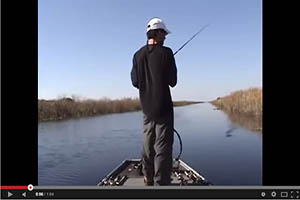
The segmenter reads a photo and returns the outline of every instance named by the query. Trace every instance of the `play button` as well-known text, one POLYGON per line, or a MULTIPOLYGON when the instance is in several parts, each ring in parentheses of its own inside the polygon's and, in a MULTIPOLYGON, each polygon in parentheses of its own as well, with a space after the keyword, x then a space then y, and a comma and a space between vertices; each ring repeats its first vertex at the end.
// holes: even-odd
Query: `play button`
POLYGON ((8 193, 8 197, 11 197, 13 194, 9 192, 8 193))

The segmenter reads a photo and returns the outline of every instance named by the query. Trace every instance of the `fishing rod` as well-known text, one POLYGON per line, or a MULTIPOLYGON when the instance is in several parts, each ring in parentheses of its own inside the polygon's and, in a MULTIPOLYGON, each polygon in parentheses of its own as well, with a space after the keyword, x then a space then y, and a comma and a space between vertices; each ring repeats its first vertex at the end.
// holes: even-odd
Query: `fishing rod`
MULTIPOLYGON (((194 38, 207 27, 211 24, 208 24, 203 27, 195 34, 186 42, 173 54, 174 56, 185 46, 194 38)), ((174 160, 178 162, 180 157, 182 153, 182 142, 181 138, 179 134, 175 129, 174 127, 173 131, 176 133, 180 143, 180 151, 176 159, 174 160)))
POLYGON ((195 37, 207 27, 211 24, 208 24, 203 27, 195 34, 186 42, 173 54, 174 56, 186 45, 195 37))

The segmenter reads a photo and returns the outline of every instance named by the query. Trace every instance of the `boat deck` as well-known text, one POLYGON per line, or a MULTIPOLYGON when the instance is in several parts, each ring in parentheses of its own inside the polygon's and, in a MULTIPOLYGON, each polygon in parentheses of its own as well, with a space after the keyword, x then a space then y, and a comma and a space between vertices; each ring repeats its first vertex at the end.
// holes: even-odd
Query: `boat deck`
MULTIPOLYGON (((97 185, 101 186, 145 186, 143 179, 141 160, 137 159, 133 159, 131 160, 126 160, 124 161, 108 175, 97 185)), ((182 161, 180 160, 176 162, 174 161, 172 172, 171 179, 172 180, 171 185, 179 185, 183 186, 190 185, 210 185, 203 176, 198 173, 182 161)))

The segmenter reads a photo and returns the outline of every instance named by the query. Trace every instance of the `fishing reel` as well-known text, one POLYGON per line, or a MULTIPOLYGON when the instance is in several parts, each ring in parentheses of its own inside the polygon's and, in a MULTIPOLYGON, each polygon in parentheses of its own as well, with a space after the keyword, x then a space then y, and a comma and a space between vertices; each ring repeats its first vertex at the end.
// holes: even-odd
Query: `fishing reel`
POLYGON ((175 176, 179 185, 183 186, 190 185, 211 185, 208 182, 200 177, 199 177, 190 170, 175 170, 174 173, 175 176))
POLYGON ((123 176, 112 177, 107 180, 104 181, 104 186, 120 186, 124 184, 124 182, 129 178, 126 176, 127 175, 123 176))

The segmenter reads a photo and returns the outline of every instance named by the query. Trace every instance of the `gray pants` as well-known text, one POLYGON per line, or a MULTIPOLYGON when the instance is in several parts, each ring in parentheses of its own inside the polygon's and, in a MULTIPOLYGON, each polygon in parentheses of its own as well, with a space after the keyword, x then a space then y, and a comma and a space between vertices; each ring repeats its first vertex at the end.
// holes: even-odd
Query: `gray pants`
POLYGON ((153 179, 155 185, 166 185, 170 184, 171 180, 172 159, 172 155, 174 135, 173 129, 174 125, 174 121, 173 112, 164 117, 161 119, 155 121, 149 120, 144 114, 144 142, 142 154, 143 172, 145 176, 149 179, 153 179))

